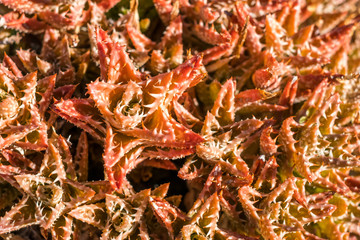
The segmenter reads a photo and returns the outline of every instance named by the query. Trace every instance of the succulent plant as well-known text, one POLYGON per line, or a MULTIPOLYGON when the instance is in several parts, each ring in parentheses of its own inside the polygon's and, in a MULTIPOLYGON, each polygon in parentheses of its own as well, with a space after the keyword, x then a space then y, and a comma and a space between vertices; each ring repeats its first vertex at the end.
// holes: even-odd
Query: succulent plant
POLYGON ((237 1, 223 0, 109 0, 93 1, 53 0, 0 0, 0 51, 3 58, 0 68, 0 239, 32 239, 143 239, 247 239, 309 239, 352 240, 360 238, 360 143, 359 139, 360 83, 360 1, 274 0, 237 1))

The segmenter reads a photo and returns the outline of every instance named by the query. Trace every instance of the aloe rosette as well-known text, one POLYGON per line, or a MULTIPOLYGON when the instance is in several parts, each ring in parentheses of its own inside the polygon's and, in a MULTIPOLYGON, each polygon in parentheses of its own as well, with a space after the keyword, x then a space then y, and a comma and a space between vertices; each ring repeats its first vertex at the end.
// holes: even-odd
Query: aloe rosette
POLYGON ((359 1, 303 0, 282 1, 144 0, 59 1, 31 0, 0 0, 0 52, 3 57, 0 70, 0 239, 227 239, 310 239, 351 240, 360 238, 359 120, 359 72, 360 68, 359 1))

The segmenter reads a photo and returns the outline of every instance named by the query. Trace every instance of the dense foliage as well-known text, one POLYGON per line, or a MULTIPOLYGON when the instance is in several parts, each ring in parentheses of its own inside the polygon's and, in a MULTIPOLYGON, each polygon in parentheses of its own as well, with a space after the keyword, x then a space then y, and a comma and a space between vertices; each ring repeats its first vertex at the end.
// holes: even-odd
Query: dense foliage
POLYGON ((0 238, 20 240, 33 239, 75 240, 84 239, 185 239, 242 239, 246 240, 307 239, 354 240, 360 238, 360 0, 256 0, 249 1, 215 0, 0 0, 0 48, 3 60, 0 66, 0 238))

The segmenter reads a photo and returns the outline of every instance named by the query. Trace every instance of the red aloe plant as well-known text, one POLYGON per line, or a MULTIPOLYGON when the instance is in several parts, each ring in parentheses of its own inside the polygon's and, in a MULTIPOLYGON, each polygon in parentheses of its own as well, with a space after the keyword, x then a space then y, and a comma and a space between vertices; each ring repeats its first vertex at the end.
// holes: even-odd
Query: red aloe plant
POLYGON ((0 239, 7 239, 192 239, 309 239, 352 240, 360 237, 360 186, 359 95, 360 45, 358 0, 294 1, 164 0, 83 0, 79 1, 65 0, 0 0, 0 53, 3 57, 0 67, 0 239))

